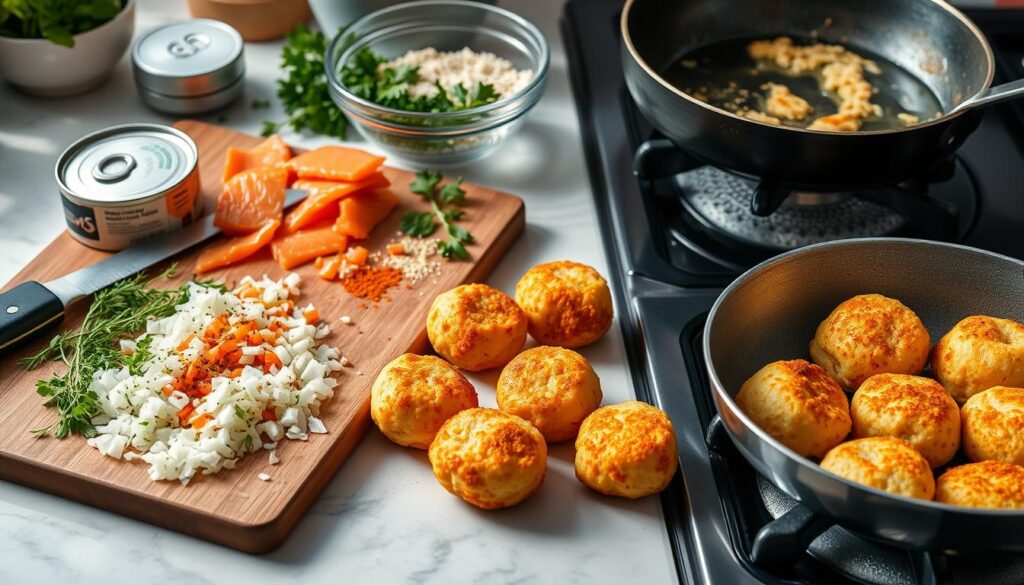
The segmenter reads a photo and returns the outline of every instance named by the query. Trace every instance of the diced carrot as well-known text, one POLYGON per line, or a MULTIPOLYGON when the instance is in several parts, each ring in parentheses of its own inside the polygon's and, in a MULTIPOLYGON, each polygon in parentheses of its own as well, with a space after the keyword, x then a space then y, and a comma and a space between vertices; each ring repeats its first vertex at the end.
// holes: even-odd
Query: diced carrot
POLYGON ((210 414, 206 413, 202 413, 189 421, 192 427, 198 430, 203 428, 209 421, 213 420, 213 418, 210 414))
POLYGON ((277 238, 272 242, 271 247, 274 258, 283 269, 287 270, 310 261, 319 256, 337 253, 347 248, 348 238, 334 231, 332 227, 328 225, 320 227, 303 230, 277 238))
POLYGON ((255 328, 255 324, 251 321, 248 321, 237 324, 231 335, 235 340, 240 341, 246 339, 255 328))
POLYGON ((242 356, 243 355, 240 349, 237 349, 229 354, 228 355, 226 361, 228 364, 233 366, 239 364, 242 356))
POLYGON ((200 395, 205 396, 212 392, 212 386, 211 382, 207 381, 202 381, 204 382, 199 383, 197 388, 200 395))
POLYGON ((215 214, 215 225, 229 235, 243 235, 255 232, 271 221, 281 219, 289 173, 285 169, 270 167, 259 167, 239 173, 226 183, 218 199, 215 214))
POLYGON ((188 334, 177 347, 177 351, 180 352, 185 351, 189 346, 194 338, 194 334, 188 334))
POLYGON ((325 146, 309 151, 291 159, 285 164, 296 171, 299 179, 319 179, 326 180, 359 181, 371 175, 381 167, 385 159, 362 150, 339 146, 325 146))
POLYGON ((309 191, 307 197, 292 211, 286 216, 283 229, 284 233, 291 233, 323 221, 334 220, 338 213, 337 202, 354 194, 374 189, 387 187, 391 183, 380 173, 375 173, 362 180, 353 182, 320 181, 310 180, 299 180, 294 183, 293 188, 309 191))
POLYGON ((243 171, 262 166, 271 166, 288 161, 291 157, 291 150, 279 135, 273 135, 251 150, 229 147, 227 151, 223 176, 223 182, 227 182, 236 174, 243 171))
POLYGON ((316 308, 308 308, 310 309, 303 310, 302 314, 308 325, 315 323, 320 319, 318 311, 316 308))
POLYGON ((222 315, 220 315, 214 319, 206 329, 203 334, 204 339, 218 339, 223 332, 227 324, 227 319, 222 315))
POLYGON ((335 230, 339 233, 358 239, 366 239, 370 234, 375 226, 384 220, 399 203, 398 197, 390 189, 379 189, 343 199, 340 203, 340 213, 335 224, 335 230))
POLYGON ((387 246, 387 252, 392 256, 400 256, 405 254, 406 252, 404 245, 400 243, 392 243, 387 246))
POLYGON ((324 256, 320 256, 315 259, 314 263, 314 267, 318 269, 322 268, 324 264, 325 258, 324 256))
POLYGON ((337 278, 342 261, 340 254, 326 258, 318 272, 318 276, 323 279, 328 280, 333 280, 337 278))
POLYGON ((272 408, 265 408, 262 413, 262 420, 277 421, 277 416, 275 410, 272 408))
POLYGON ((345 260, 351 264, 358 266, 362 266, 366 264, 369 256, 369 253, 367 249, 361 246, 356 246, 348 249, 345 255, 345 260))
POLYGON ((172 384, 166 384, 161 390, 161 391, 165 396, 169 396, 174 392, 175 388, 172 384))
POLYGON ((279 370, 282 366, 282 362, 276 353, 269 350, 264 352, 263 356, 264 364, 264 371, 268 372, 272 366, 276 366, 279 370))
POLYGON ((195 410, 194 406, 190 402, 183 407, 183 408, 179 410, 178 415, 180 421, 184 424, 195 410))
POLYGON ((232 369, 227 375, 228 378, 239 378, 242 373, 244 368, 240 367, 239 367, 232 369))
POLYGON ((201 372, 201 368, 194 362, 187 367, 184 379, 186 383, 192 383, 200 376, 201 372))
POLYGON ((262 290, 256 287, 247 285, 236 295, 240 298, 251 298, 258 297, 262 294, 262 290))

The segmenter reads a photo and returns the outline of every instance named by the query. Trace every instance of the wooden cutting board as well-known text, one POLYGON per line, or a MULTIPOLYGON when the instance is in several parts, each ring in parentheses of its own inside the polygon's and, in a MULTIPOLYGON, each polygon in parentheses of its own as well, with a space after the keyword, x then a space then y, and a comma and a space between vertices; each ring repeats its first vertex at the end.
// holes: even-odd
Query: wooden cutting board
MULTIPOLYGON (((461 223, 474 235, 477 242, 467 248, 473 258, 466 262, 443 262, 441 273, 410 288, 393 288, 390 300, 374 308, 348 294, 339 283, 319 280, 311 263, 296 270, 303 277, 301 302, 313 302, 333 332, 324 342, 338 347, 355 365, 342 371, 336 396, 327 402, 321 415, 330 433, 310 436, 308 442, 284 441, 278 443, 279 465, 269 466, 267 451, 247 455, 236 468, 210 476, 198 476, 185 488, 177 482, 154 482, 148 479, 146 463, 113 460, 86 445, 83 438, 34 438, 29 431, 53 422, 55 414, 34 391, 35 380, 52 374, 58 367, 49 363, 29 373, 15 363, 17 358, 44 345, 41 339, 0 362, 0 478, 25 485, 248 552, 263 553, 280 545, 359 441, 369 422, 369 391, 376 374, 386 362, 406 351, 426 351, 425 318, 434 296, 459 284, 484 279, 526 226, 523 201, 511 195, 467 184, 466 214, 461 223), (264 483, 256 476, 267 471, 273 479, 264 483), (353 325, 345 326, 338 319, 350 315, 353 325)), ((189 134, 198 145, 200 173, 207 210, 212 210, 221 186, 221 171, 227 146, 252 147, 262 139, 195 121, 182 121, 174 125, 189 134)), ((64 232, 14 277, 8 287, 31 278, 44 282, 100 260, 108 254, 84 247, 64 232)), ((402 202, 364 245, 371 250, 382 248, 395 234, 403 209, 426 210, 426 204, 407 189, 414 173, 389 167, 384 171, 402 202)), ((268 256, 210 274, 230 284, 247 274, 277 278, 286 275, 268 256)), ((200 246, 179 256, 179 282, 191 275, 200 246)), ((75 326, 81 321, 87 300, 70 309, 64 327, 75 326)))

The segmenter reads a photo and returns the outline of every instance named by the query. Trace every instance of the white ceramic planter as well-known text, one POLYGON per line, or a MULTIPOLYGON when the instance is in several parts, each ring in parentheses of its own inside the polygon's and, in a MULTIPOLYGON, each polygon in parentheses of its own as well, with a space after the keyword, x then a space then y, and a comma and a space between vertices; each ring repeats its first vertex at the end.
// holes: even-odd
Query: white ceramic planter
POLYGON ((0 36, 0 76, 26 93, 43 97, 54 97, 74 95, 94 88, 107 78, 116 63, 122 58, 130 44, 134 29, 136 0, 128 0, 120 13, 111 20, 93 29, 74 36, 75 46, 71 48, 60 46, 44 39, 20 39, 0 36))

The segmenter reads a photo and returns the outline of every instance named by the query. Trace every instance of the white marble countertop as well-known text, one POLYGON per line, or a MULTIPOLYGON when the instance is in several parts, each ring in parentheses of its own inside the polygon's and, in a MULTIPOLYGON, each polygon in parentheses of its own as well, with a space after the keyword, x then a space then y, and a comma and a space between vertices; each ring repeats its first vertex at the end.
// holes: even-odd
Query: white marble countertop
MULTIPOLYGON (((191 583, 267 583, 276 578, 311 583, 673 583, 676 577, 658 498, 629 501, 601 496, 586 489, 574 477, 571 444, 552 447, 547 478, 539 493, 519 506, 499 512, 480 512, 445 492, 434 479, 424 453, 394 446, 372 428, 283 546, 272 554, 252 556, 8 483, 0 481, 0 583, 191 583)), ((553 52, 547 93, 516 136, 493 158, 460 171, 468 180, 520 195, 526 203, 528 227, 488 282, 510 292, 519 276, 534 263, 565 258, 588 263, 607 273, 581 146, 558 21, 562 2, 502 2, 533 21, 545 32, 553 52)), ((54 161, 63 148, 83 134, 114 124, 139 121, 169 122, 173 120, 145 109, 136 99, 129 63, 123 59, 109 82, 87 95, 61 100, 32 99, 0 83, 0 282, 6 282, 64 228, 53 172, 54 161)), ((280 43, 247 44, 247 95, 227 110, 202 119, 256 134, 261 119, 282 115, 273 96, 280 43), (253 98, 272 99, 273 110, 252 110, 253 98)), ((601 377, 606 404, 630 399, 633 393, 617 325, 607 337, 584 351, 601 377)), ((140 0, 136 34, 164 22, 186 16, 185 1, 140 0)), ((472 376, 483 405, 494 406, 495 372, 472 376)), ((287 140, 307 147, 327 142, 321 138, 285 134, 287 140)))

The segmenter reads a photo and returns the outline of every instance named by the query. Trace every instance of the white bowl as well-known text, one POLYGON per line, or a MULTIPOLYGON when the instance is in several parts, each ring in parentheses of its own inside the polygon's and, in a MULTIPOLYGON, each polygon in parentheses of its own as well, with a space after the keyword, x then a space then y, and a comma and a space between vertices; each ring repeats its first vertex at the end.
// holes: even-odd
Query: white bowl
POLYGON ((73 95, 92 89, 105 80, 130 45, 134 27, 136 0, 127 0, 126 5, 113 19, 93 29, 74 36, 74 48, 57 45, 45 39, 21 39, 0 36, 0 76, 26 93, 42 97, 56 97, 73 95))

